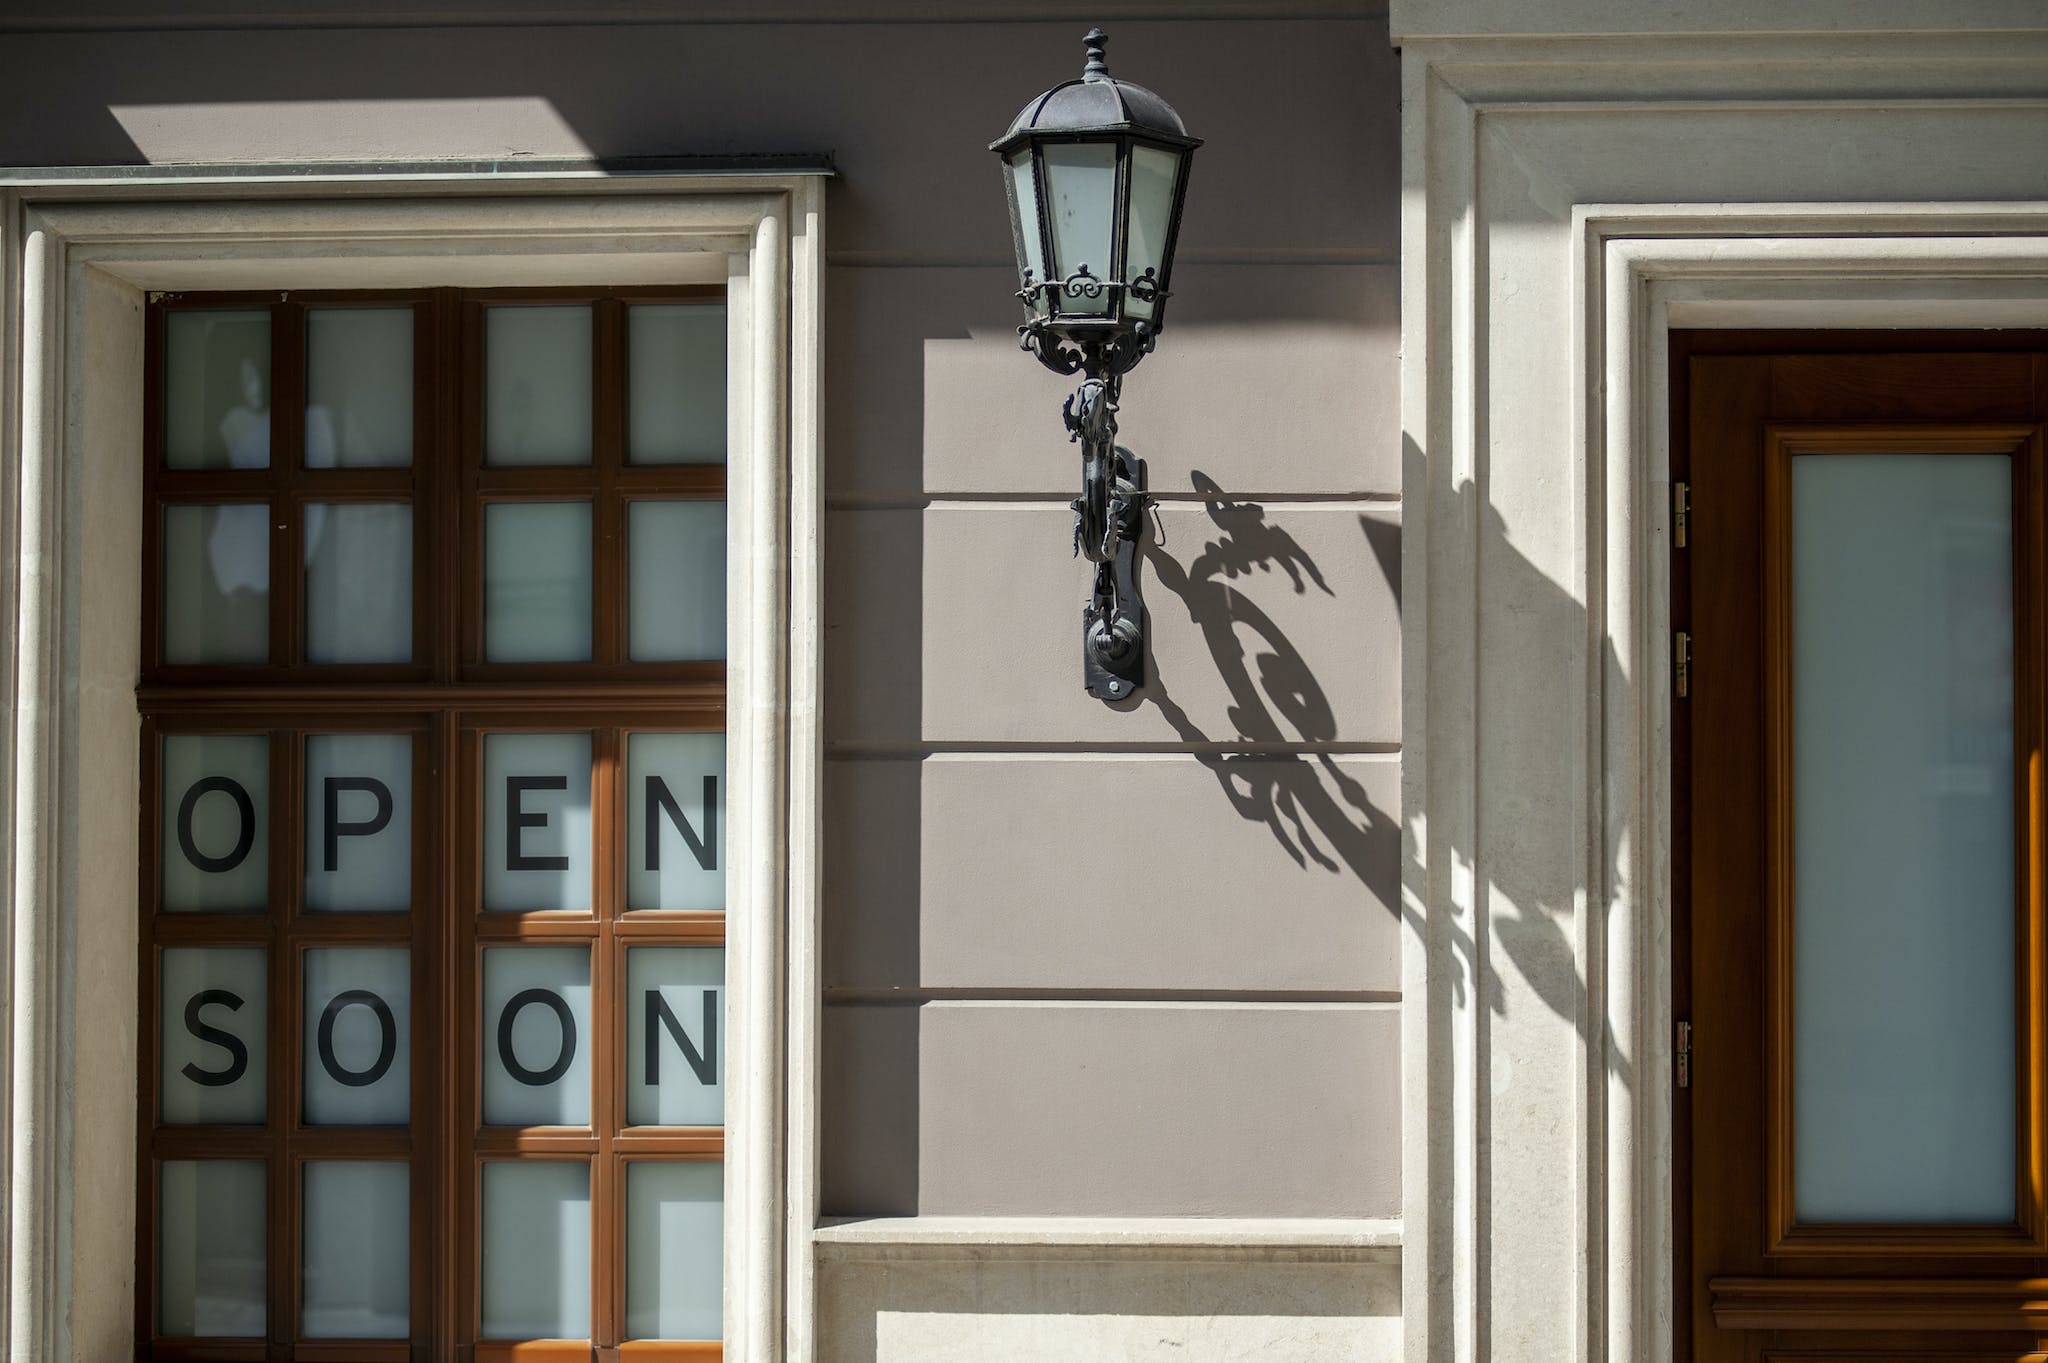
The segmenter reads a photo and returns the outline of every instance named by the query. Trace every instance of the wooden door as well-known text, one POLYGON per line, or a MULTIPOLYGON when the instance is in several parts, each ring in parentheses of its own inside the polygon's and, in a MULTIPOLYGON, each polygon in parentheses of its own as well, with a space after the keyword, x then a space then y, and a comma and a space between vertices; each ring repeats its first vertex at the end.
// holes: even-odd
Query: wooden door
POLYGON ((1887 1359, 2004 1363, 2048 1358, 2048 1176, 2044 1177, 2042 838, 2043 421, 2048 418, 2048 336, 1987 333, 1681 333, 1673 341, 1674 667, 1674 822, 1678 1355, 1695 1363, 1874 1363, 1887 1359))

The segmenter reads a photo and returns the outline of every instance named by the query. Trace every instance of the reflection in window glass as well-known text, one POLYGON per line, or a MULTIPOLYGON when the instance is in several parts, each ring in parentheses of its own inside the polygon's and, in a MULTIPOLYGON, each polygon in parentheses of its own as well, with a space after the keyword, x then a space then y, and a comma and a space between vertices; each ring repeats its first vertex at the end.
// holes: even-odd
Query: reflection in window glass
POLYGON ((707 1162, 656 1163, 636 1161, 627 1166, 626 1253, 626 1337, 632 1339, 716 1340, 722 1337, 722 1299, 723 1165, 707 1162))
POLYGON ((588 502, 506 503, 485 506, 485 657, 492 662, 589 661, 592 647, 591 507, 588 502))
POLYGON ((726 452, 726 311, 722 303, 636 305, 628 309, 628 460, 635 464, 722 463, 726 452))
POLYGON ((588 465, 592 456, 592 320, 590 307, 580 306, 495 306, 485 308, 485 462, 489 465, 588 465))
POLYGON ((268 661, 271 515, 266 503, 165 506, 162 515, 163 622, 162 633, 163 661, 168 664, 261 665, 268 661))
POLYGON ((591 1241, 589 1167, 583 1162, 492 1162, 484 1165, 482 1179, 482 1336, 487 1339, 588 1339, 590 1332, 591 1241))
POLYGON ((307 384, 303 459, 308 468, 349 467, 402 467, 411 463, 413 426, 413 309, 313 308, 306 312, 307 384))
POLYGON ((412 509, 408 503, 308 503, 305 507, 304 534, 306 630, 306 658, 312 664, 410 662, 413 650, 412 509))
POLYGON ((722 501, 636 501, 628 503, 629 577, 629 654, 633 661, 677 661, 722 659, 726 652, 726 504, 722 501))
POLYGON ((177 469, 264 468, 270 463, 271 415, 271 375, 268 312, 175 310, 164 313, 164 427, 166 467, 177 469))
POLYGON ((242 1338, 262 1336, 266 1326, 266 1176, 263 1161, 165 1160, 159 1167, 158 1236, 158 1330, 170 1338, 242 1338))
POLYGON ((409 1331, 409 1188, 409 1168, 396 1161, 308 1161, 303 1167, 302 1330, 308 1338, 388 1339, 405 1337, 409 1331))

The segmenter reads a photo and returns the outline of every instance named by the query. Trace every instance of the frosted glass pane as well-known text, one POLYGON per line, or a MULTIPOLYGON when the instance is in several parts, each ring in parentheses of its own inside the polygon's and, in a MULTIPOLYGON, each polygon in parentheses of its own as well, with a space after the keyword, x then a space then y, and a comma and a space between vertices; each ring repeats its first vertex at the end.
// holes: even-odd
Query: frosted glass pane
POLYGON ((592 908, 591 741, 589 734, 501 734, 484 736, 484 909, 526 911, 592 908))
POLYGON ((407 503, 311 503, 305 507, 304 552, 306 567, 306 656, 309 663, 401 663, 411 661, 413 649, 412 507, 407 503))
POLYGON ((626 1254, 626 1339, 716 1340, 722 1338, 722 1164, 702 1162, 655 1163, 634 1162, 627 1165, 626 1254))
POLYGON ((161 850, 163 907, 169 911, 254 912, 267 907, 268 887, 269 739, 263 735, 167 735, 161 743, 161 850))
POLYGON ((269 659, 270 507, 262 502, 212 505, 169 505, 162 512, 163 600, 163 656, 167 664, 265 665, 269 659))
POLYGON ((559 1162, 491 1162, 483 1167, 482 1336, 494 1340, 589 1338, 590 1331, 591 1232, 588 1164, 559 1162))
POLYGON ((723 463, 726 455, 726 311, 723 303, 636 305, 628 309, 629 394, 628 459, 633 464, 723 463))
MULTIPOLYGON (((1110 277, 1115 223, 1116 150, 1113 144, 1075 143, 1045 145, 1042 153, 1047 173, 1057 277, 1070 277, 1084 266, 1096 278, 1110 277)), ((1061 311, 1080 314, 1105 312, 1109 298, 1106 293, 1093 298, 1063 295, 1060 300, 1061 311)))
POLYGON ((305 952, 301 1065, 306 1123, 316 1125, 404 1125, 409 1119, 411 954, 405 948, 318 948, 305 952))
POLYGON ((380 1161, 310 1161, 303 1166, 303 1202, 302 1333, 309 1338, 405 1338, 409 1333, 409 1169, 405 1163, 380 1161))
POLYGON ((169 1338, 239 1338, 260 1336, 265 1332, 266 1170, 262 1161, 170 1161, 159 1165, 158 1240, 158 1330, 169 1338))
POLYGON ((484 1053, 484 1120, 487 1125, 589 1126, 591 1076, 590 957, 587 947, 494 947, 484 952, 481 1042, 484 1053))
POLYGON ((592 607, 591 507, 588 502, 496 503, 485 506, 485 655, 492 662, 587 661, 591 655, 592 607))
MULTIPOLYGON (((1133 149, 1131 172, 1131 209, 1125 273, 1128 280, 1137 281, 1148 269, 1154 272, 1154 283, 1159 279, 1167 242, 1179 155, 1142 145, 1133 149)), ((1151 318, 1155 303, 1129 295, 1125 305, 1126 316, 1133 318, 1151 318)))
POLYGON ((696 947, 636 947, 628 949, 626 1014, 627 1058, 627 1122, 634 1125, 717 1126, 723 1123, 723 1080, 725 1076, 724 949, 696 947))
POLYGON ((266 1117, 267 1011, 267 950, 259 947, 194 947, 165 949, 160 956, 159 1034, 161 1038, 160 1118, 167 1125, 263 1125, 266 1117))
POLYGON ((635 661, 698 660, 726 657, 726 504, 722 501, 634 501, 629 503, 629 656, 635 661))
POLYGON ((165 313, 164 427, 166 466, 175 469, 261 468, 269 465, 271 385, 269 313, 257 311, 174 311, 165 313))
POLYGON ((308 910, 403 911, 410 907, 412 867, 412 738, 402 734, 311 734, 305 740, 305 902, 308 910))
POLYGON ((636 733, 628 736, 628 909, 721 910, 725 908, 724 830, 725 826, 726 737, 723 733, 636 733))
POLYGON ((584 465, 590 463, 592 442, 592 329, 590 308, 580 306, 498 306, 485 308, 485 463, 492 465, 584 465))
POLYGON ((414 322, 412 309, 315 308, 307 310, 307 396, 304 461, 308 467, 403 467, 412 462, 414 322))
MULTIPOLYGON (((1031 155, 1028 149, 1012 155, 1005 164, 1005 186, 1013 207, 1013 227, 1020 274, 1028 273, 1032 282, 1045 281, 1046 273, 1042 240, 1042 226, 1031 168, 1031 155)), ((1034 301, 1033 310, 1041 314, 1046 311, 1041 302, 1034 301)), ((1043 296, 1034 294, 1035 301, 1043 296)))
POLYGON ((1795 458, 1791 477, 1795 886, 1795 1211, 1801 1222, 2007 1222, 2015 1215, 2014 966, 2011 469, 2005 456, 1824 455, 1795 458))

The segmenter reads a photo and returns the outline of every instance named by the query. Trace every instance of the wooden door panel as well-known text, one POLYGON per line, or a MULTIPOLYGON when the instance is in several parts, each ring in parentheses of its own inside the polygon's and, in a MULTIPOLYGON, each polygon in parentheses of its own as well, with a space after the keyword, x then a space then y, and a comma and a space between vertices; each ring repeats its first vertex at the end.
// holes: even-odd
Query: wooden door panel
MULTIPOLYGON (((1766 442, 1772 425, 1884 423, 1887 427, 2036 426, 2043 420, 2043 335, 1984 332, 1909 336, 1916 353, 1881 353, 1874 335, 1692 333, 1673 338, 1673 479, 1689 485, 1687 544, 1673 558, 1673 628, 1690 636, 1689 696, 1674 705, 1674 1015, 1691 1023, 1690 1086, 1676 1093, 1679 1357, 1699 1363, 1862 1363, 1911 1358, 1937 1363, 2048 1362, 2048 1260, 2032 1233, 1999 1245, 1992 1236, 1894 1228, 1894 1239, 1787 1235, 1783 1179, 1774 1218, 1771 1148, 1771 1064, 1770 962, 1770 848, 1766 684, 1766 442)), ((2037 748, 2041 720, 2041 599, 2029 584, 2043 579, 2038 433, 2016 466, 2017 649, 2015 731, 2037 748)), ((2024 987, 2019 1096, 2029 1123, 2021 1201, 2038 1200, 2041 1177, 2039 805, 2021 816, 2022 880, 2031 880, 2033 935, 2019 941, 2015 960, 2034 962, 2024 987)), ((2016 766, 2015 780, 2038 792, 2039 763, 2016 766)))

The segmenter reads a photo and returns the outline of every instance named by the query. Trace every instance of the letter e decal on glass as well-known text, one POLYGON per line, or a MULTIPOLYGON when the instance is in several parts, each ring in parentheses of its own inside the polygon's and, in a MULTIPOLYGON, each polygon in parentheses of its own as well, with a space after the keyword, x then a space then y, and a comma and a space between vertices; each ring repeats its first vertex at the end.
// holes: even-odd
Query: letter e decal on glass
POLYGON ((591 739, 588 733, 556 734, 493 733, 483 737, 483 906, 493 911, 590 910, 592 901, 591 739))

